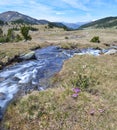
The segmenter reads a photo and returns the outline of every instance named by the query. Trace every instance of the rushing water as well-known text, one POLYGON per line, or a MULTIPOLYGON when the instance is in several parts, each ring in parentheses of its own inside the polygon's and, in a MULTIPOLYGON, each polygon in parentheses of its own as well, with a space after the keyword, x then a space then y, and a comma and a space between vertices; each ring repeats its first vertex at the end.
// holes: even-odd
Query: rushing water
POLYGON ((4 109, 7 105, 19 91, 20 90, 21 90, 25 93, 32 90, 42 90, 46 89, 49 85, 48 83, 48 79, 54 75, 55 73, 59 72, 63 64, 64 60, 66 60, 71 57, 75 54, 81 55, 86 54, 90 54, 98 56, 102 51, 102 50, 91 49, 73 50, 64 50, 58 47, 54 46, 49 46, 51 47, 48 47, 41 49, 35 51, 36 60, 32 60, 23 62, 18 64, 11 67, 6 68, 1 71, 0 72, 0 118, 2 118, 2 114, 4 109))

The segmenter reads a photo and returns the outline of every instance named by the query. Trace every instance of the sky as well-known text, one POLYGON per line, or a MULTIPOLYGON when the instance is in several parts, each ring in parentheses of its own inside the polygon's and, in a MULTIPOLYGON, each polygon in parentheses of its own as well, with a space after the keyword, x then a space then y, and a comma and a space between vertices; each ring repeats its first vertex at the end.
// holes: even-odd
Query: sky
POLYGON ((32 17, 38 19, 45 19, 50 21, 65 22, 71 23, 82 22, 86 22, 110 16, 117 16, 117 0, 0 0, 0 13, 8 11, 16 11, 32 17))

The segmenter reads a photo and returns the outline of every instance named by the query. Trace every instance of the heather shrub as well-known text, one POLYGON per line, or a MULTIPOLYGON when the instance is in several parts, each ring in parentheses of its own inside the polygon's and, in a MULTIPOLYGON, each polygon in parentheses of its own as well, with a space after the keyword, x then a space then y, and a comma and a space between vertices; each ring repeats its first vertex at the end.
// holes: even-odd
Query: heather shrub
POLYGON ((94 36, 90 41, 90 42, 99 43, 100 43, 99 36, 94 36))

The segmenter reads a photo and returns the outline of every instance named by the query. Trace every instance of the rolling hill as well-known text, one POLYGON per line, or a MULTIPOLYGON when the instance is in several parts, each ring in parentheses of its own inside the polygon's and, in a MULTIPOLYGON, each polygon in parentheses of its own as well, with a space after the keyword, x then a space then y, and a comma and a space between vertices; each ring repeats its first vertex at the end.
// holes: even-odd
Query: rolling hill
POLYGON ((79 27, 79 29, 92 28, 117 28, 117 17, 105 17, 107 18, 103 18, 89 23, 83 25, 79 27))

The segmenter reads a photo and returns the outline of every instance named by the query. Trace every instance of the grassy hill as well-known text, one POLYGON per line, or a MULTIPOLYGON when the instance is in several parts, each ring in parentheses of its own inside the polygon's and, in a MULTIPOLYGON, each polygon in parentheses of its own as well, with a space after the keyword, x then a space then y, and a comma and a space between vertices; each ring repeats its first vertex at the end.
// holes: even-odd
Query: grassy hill
POLYGON ((82 25, 79 29, 90 28, 117 28, 117 17, 105 17, 107 18, 100 19, 86 24, 82 25))

